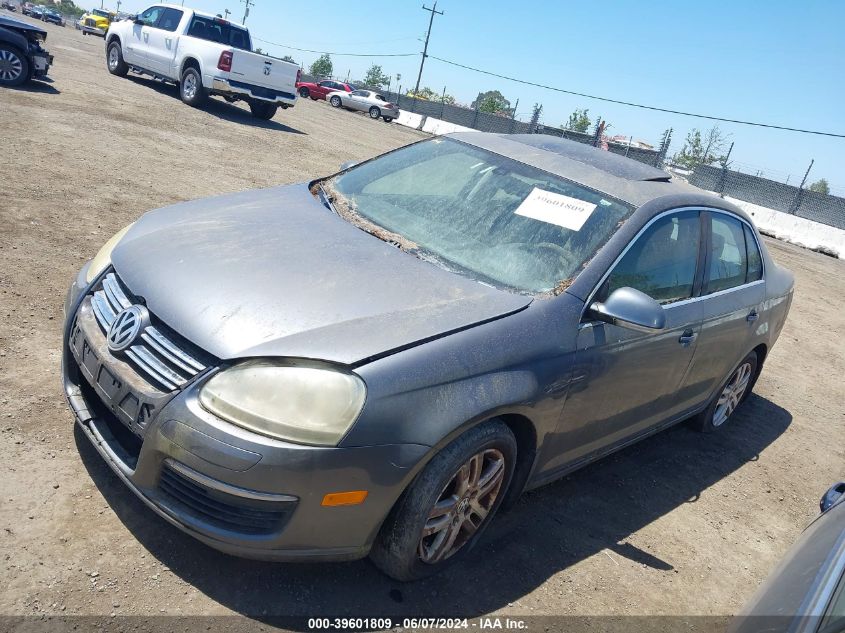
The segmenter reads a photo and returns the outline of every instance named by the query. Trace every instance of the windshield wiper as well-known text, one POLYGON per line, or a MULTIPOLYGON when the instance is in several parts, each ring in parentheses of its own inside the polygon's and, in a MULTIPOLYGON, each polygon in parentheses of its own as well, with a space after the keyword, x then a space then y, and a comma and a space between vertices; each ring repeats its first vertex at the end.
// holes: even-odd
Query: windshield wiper
POLYGON ((330 210, 336 214, 340 215, 337 210, 334 206, 332 200, 321 183, 320 182, 317 186, 320 194, 321 202, 330 210))

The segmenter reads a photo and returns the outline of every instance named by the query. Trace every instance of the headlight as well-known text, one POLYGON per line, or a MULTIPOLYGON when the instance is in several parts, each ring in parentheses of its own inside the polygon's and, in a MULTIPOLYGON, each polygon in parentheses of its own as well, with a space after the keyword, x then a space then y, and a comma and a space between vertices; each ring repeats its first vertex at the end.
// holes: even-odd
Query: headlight
POLYGON ((86 276, 86 280, 89 284, 106 268, 110 265, 112 252, 115 247, 128 231, 132 227, 132 223, 119 231, 106 242, 91 261, 86 276))
POLYGON ((234 424, 264 435, 300 443, 331 446, 336 446, 357 418, 364 404, 366 391, 363 381, 354 374, 305 361, 293 360, 282 361, 254 360, 239 364, 212 377, 200 391, 200 402, 205 409, 234 424))

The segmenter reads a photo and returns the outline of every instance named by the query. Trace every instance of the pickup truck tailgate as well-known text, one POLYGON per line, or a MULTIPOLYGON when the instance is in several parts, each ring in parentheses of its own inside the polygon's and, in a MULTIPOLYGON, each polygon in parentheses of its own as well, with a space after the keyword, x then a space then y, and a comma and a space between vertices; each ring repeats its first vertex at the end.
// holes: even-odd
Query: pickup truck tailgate
POLYGON ((262 55, 234 48, 230 76, 232 80, 289 94, 290 98, 295 98, 295 88, 298 66, 294 64, 262 55))

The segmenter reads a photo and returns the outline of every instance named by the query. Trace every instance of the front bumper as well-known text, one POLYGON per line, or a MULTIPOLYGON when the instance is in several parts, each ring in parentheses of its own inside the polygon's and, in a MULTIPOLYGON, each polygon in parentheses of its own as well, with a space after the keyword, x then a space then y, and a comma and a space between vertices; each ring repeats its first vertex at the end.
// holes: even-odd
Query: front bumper
POLYGON ((210 370, 183 389, 157 400, 137 385, 130 366, 110 353, 98 325, 84 317, 84 310, 76 311, 85 300, 83 271, 68 293, 63 358, 63 379, 67 400, 82 431, 121 480, 149 507, 174 526, 218 550, 243 557, 276 560, 348 560, 366 556, 385 516, 411 479, 429 447, 417 445, 390 445, 348 448, 326 448, 297 445, 254 434, 217 418, 200 407, 197 392, 210 370), (325 507, 320 504, 326 493, 366 489, 369 493, 362 505, 325 507), (122 409, 133 394, 152 407, 143 425, 127 425, 122 409))
POLYGON ((82 25, 81 29, 84 33, 89 34, 95 35, 103 37, 106 35, 107 29, 95 27, 84 25, 82 25))
POLYGON ((219 77, 212 77, 212 92, 220 95, 254 99, 287 107, 294 105, 296 97, 294 94, 287 93, 271 89, 219 77))

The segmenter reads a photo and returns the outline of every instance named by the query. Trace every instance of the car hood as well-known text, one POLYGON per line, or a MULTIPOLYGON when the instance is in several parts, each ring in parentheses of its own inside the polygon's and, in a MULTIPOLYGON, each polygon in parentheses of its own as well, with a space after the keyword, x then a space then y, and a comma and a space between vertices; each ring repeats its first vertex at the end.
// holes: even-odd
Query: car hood
POLYGON ((0 27, 8 28, 20 31, 27 31, 40 34, 46 38, 47 31, 24 21, 14 19, 4 16, 0 16, 0 27))
POLYGON ((133 226, 111 254, 115 270, 132 293, 143 298, 151 312, 182 336, 221 359, 255 356, 290 356, 353 364, 524 309, 533 299, 493 288, 455 274, 402 251, 343 220, 319 203, 304 184, 253 191, 178 204, 148 213, 133 226))

